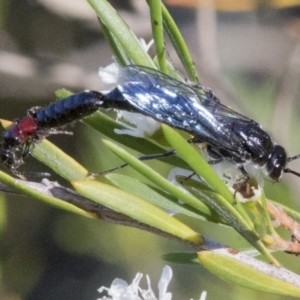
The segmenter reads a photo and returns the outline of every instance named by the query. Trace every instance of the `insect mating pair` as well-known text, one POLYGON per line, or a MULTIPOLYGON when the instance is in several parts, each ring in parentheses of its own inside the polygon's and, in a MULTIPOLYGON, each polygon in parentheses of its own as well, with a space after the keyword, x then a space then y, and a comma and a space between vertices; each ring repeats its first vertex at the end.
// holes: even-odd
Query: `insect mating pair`
POLYGON ((17 169, 32 150, 36 142, 53 133, 58 133, 57 129, 78 120, 93 113, 99 109, 107 109, 111 108, 139 113, 152 118, 158 121, 191 134, 193 143, 206 143, 209 157, 209 163, 215 164, 225 160, 236 165, 244 177, 247 183, 251 175, 245 170, 245 165, 249 163, 262 167, 267 175, 274 181, 279 181, 283 173, 291 173, 300 177, 300 173, 294 171, 288 168, 287 164, 296 159, 300 158, 300 154, 293 157, 287 157, 285 149, 281 146, 273 143, 269 135, 263 130, 259 124, 222 104, 209 88, 199 85, 187 84, 171 77, 157 70, 146 67, 134 65, 127 65, 120 70, 117 87, 106 94, 96 91, 88 91, 72 95, 60 101, 51 104, 44 108, 34 107, 29 110, 27 116, 16 123, 4 133, 3 141, 0 147, 0 159, 5 166, 9 168, 12 173, 19 175, 17 169))

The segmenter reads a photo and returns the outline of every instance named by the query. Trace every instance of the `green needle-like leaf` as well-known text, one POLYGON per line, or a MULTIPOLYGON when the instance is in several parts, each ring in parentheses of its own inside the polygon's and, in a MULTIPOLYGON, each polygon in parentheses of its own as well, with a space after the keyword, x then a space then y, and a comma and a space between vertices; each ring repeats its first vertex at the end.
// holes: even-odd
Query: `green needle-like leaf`
POLYGON ((47 204, 55 207, 61 209, 87 217, 96 217, 91 213, 89 213, 75 206, 57 198, 48 195, 42 192, 35 188, 31 184, 30 186, 23 181, 12 177, 3 172, 0 171, 0 182, 8 186, 24 195, 26 195, 34 198, 47 204))
POLYGON ((197 253, 193 252, 171 252, 173 253, 168 253, 163 255, 163 259, 167 261, 172 263, 185 264, 196 265, 200 265, 197 253))
POLYGON ((162 3, 162 11, 164 26, 164 28, 169 38, 172 43, 175 50, 189 77, 192 81, 197 83, 199 82, 199 78, 196 71, 194 63, 188 48, 176 24, 170 14, 166 8, 162 3))
POLYGON ((42 162, 49 167, 56 173, 64 178, 69 181, 81 179, 88 177, 88 171, 75 160, 50 142, 44 139, 40 144, 36 145, 32 153, 33 156, 42 162))
POLYGON ((153 62, 147 53, 142 49, 141 45, 136 37, 127 25, 115 10, 106 0, 88 0, 88 1, 95 11, 101 20, 109 30, 122 46, 134 63, 138 65, 142 65, 154 68, 157 68, 153 62))
POLYGON ((106 40, 108 43, 114 55, 117 59, 118 63, 122 66, 124 66, 130 64, 130 61, 127 54, 122 46, 115 37, 114 37, 112 33, 107 27, 101 20, 102 19, 98 18, 99 21, 106 40))
MULTIPOLYGON (((267 274, 259 271, 253 267, 234 259, 221 254, 215 253, 208 251, 203 251, 198 254, 199 259, 204 266, 219 277, 225 280, 251 289, 275 294, 295 297, 300 298, 300 287, 286 281, 286 280, 283 276, 281 280, 273 276, 272 271, 267 274)), ((273 273, 280 272, 280 269, 270 266, 274 268, 273 273)), ((291 274, 287 274, 287 276, 291 276, 291 274)))
POLYGON ((168 194, 164 193, 164 196, 160 193, 136 179, 120 174, 112 173, 105 176, 110 182, 122 190, 131 193, 144 199, 153 204, 161 207, 175 213, 179 213, 184 214, 191 217, 196 218, 204 219, 203 215, 200 216, 198 212, 190 207, 183 204, 179 204, 178 199, 175 198, 168 194))
POLYGON ((152 32, 155 44, 156 53, 160 71, 167 72, 167 65, 165 47, 164 38, 163 27, 163 23, 161 7, 161 0, 148 0, 147 2, 149 6, 150 10, 151 23, 152 27, 152 32))
POLYGON ((208 184, 215 192, 222 195, 229 203, 233 204, 235 201, 232 193, 228 189, 224 182, 219 178, 215 172, 207 162, 200 156, 198 151, 189 144, 186 141, 180 134, 168 126, 162 124, 164 133, 167 139, 170 144, 177 152, 180 156, 184 158, 188 165, 198 173, 208 184))
POLYGON ((113 210, 124 214, 138 221, 178 237, 179 238, 201 245, 203 242, 203 238, 187 226, 174 218, 155 206, 136 196, 118 189, 109 185, 93 180, 83 180, 71 182, 75 189, 84 196, 113 210))

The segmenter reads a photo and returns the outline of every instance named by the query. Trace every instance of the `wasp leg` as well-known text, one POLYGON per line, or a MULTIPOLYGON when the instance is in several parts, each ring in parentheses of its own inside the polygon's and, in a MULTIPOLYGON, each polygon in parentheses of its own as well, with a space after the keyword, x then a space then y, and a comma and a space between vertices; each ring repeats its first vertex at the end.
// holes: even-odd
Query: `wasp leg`
POLYGON ((223 161, 223 157, 210 146, 208 144, 207 148, 207 152, 210 158, 208 162, 211 165, 219 163, 223 161))
POLYGON ((250 177, 249 173, 245 170, 244 166, 239 166, 238 168, 244 177, 244 178, 240 183, 241 187, 242 186, 248 183, 250 179, 250 177))
MULTIPOLYGON (((162 158, 171 156, 176 154, 176 151, 174 150, 170 150, 164 153, 161 153, 145 155, 138 157, 139 160, 144 161, 149 160, 162 158)), ((123 168, 129 165, 126 163, 123 164, 114 168, 109 169, 101 172, 95 173, 91 173, 88 175, 93 176, 98 176, 107 174, 112 172, 123 168)))

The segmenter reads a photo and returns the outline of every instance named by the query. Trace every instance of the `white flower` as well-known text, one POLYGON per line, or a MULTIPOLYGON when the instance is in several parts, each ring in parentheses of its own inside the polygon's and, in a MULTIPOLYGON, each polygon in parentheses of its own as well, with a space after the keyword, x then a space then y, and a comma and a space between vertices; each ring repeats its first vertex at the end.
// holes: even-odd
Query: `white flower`
POLYGON ((205 291, 203 291, 200 296, 200 300, 205 300, 207 295, 207 292, 205 291))
POLYGON ((142 47, 145 52, 148 52, 151 47, 154 43, 154 39, 150 40, 151 41, 147 44, 145 40, 141 38, 140 37, 139 41, 142 47))
MULTIPOLYGON (((101 67, 99 69, 98 74, 102 81, 108 88, 112 88, 117 86, 118 80, 119 71, 121 67, 120 66, 116 61, 115 57, 113 55, 112 59, 114 62, 106 67, 105 68, 101 67)), ((148 44, 147 44, 144 39, 139 39, 140 43, 144 51, 147 52, 153 44, 154 42, 153 38, 148 44)))
POLYGON ((125 134, 137 137, 145 137, 153 135, 160 127, 161 125, 160 123, 151 118, 137 113, 133 113, 125 111, 119 111, 121 110, 117 111, 117 119, 118 121, 122 118, 126 121, 136 126, 136 128, 127 126, 127 125, 123 123, 122 125, 127 127, 127 129, 114 129, 115 133, 120 134, 125 134))
POLYGON ((172 298, 172 293, 168 292, 167 291, 168 284, 169 284, 172 278, 173 274, 172 270, 169 266, 165 266, 163 269, 163 271, 160 279, 158 284, 159 294, 159 299, 162 300, 171 300, 172 298))
POLYGON ((159 282, 158 286, 159 292, 159 298, 156 298, 154 293, 151 288, 150 279, 148 275, 146 276, 148 288, 147 290, 144 290, 139 287, 139 283, 143 276, 143 274, 139 273, 136 275, 134 279, 130 285, 125 281, 121 279, 115 279, 112 283, 110 288, 102 287, 98 290, 101 294, 104 290, 108 292, 109 298, 105 297, 98 299, 99 300, 105 299, 110 300, 168 300, 172 300, 172 293, 167 292, 167 288, 170 281, 172 277, 172 270, 169 266, 165 266, 163 269, 162 275, 159 282))
POLYGON ((115 62, 111 64, 104 68, 102 67, 99 68, 99 70, 98 74, 102 81, 107 87, 109 89, 111 89, 117 86, 117 81, 119 73, 120 67, 117 62, 115 62))
MULTIPOLYGON (((125 123, 121 122, 125 129, 114 129, 115 133, 120 134, 125 134, 137 137, 144 137, 153 135, 160 127, 160 123, 156 121, 152 118, 136 113, 121 110, 117 110, 117 121, 123 120, 135 126, 129 126, 125 123)), ((109 90, 113 89, 117 86, 119 73, 121 68, 116 62, 109 65, 105 68, 99 68, 99 75, 101 79, 106 85, 109 90)))
MULTIPOLYGON (((101 294, 105 289, 108 293, 112 298, 108 298, 108 299, 121 300, 130 299, 134 300, 135 299, 139 299, 138 296, 138 291, 140 279, 144 276, 140 273, 138 273, 134 279, 131 285, 128 285, 127 282, 121 279, 117 278, 112 282, 110 289, 109 289, 105 287, 102 287, 98 290, 101 294)), ((106 299, 106 297, 104 298, 100 298, 102 299, 106 299)))
MULTIPOLYGON (((136 113, 125 111, 117 110, 117 121, 123 120, 131 124, 135 125, 135 127, 122 123, 125 129, 115 129, 115 133, 120 134, 125 134, 137 137, 145 137, 153 135, 160 127, 160 123, 149 117, 136 113)), ((121 68, 114 58, 113 59, 115 62, 111 64, 104 68, 100 67, 98 74, 102 81, 106 86, 108 90, 110 90, 117 87, 119 75, 121 68)), ((142 39, 140 39, 141 47, 147 52, 152 45, 154 41, 152 39, 148 44, 142 39)))

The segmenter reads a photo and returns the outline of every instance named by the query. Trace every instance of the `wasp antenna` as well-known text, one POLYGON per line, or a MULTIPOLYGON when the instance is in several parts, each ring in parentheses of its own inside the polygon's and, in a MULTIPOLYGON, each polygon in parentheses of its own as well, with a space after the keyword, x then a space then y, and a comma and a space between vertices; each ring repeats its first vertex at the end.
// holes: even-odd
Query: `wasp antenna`
POLYGON ((288 168, 286 168, 285 170, 284 168, 284 173, 290 173, 295 175, 299 177, 300 177, 300 173, 297 172, 288 168))
POLYGON ((292 161, 300 158, 300 154, 297 155, 292 157, 288 157, 287 160, 287 162, 291 162, 292 161))

